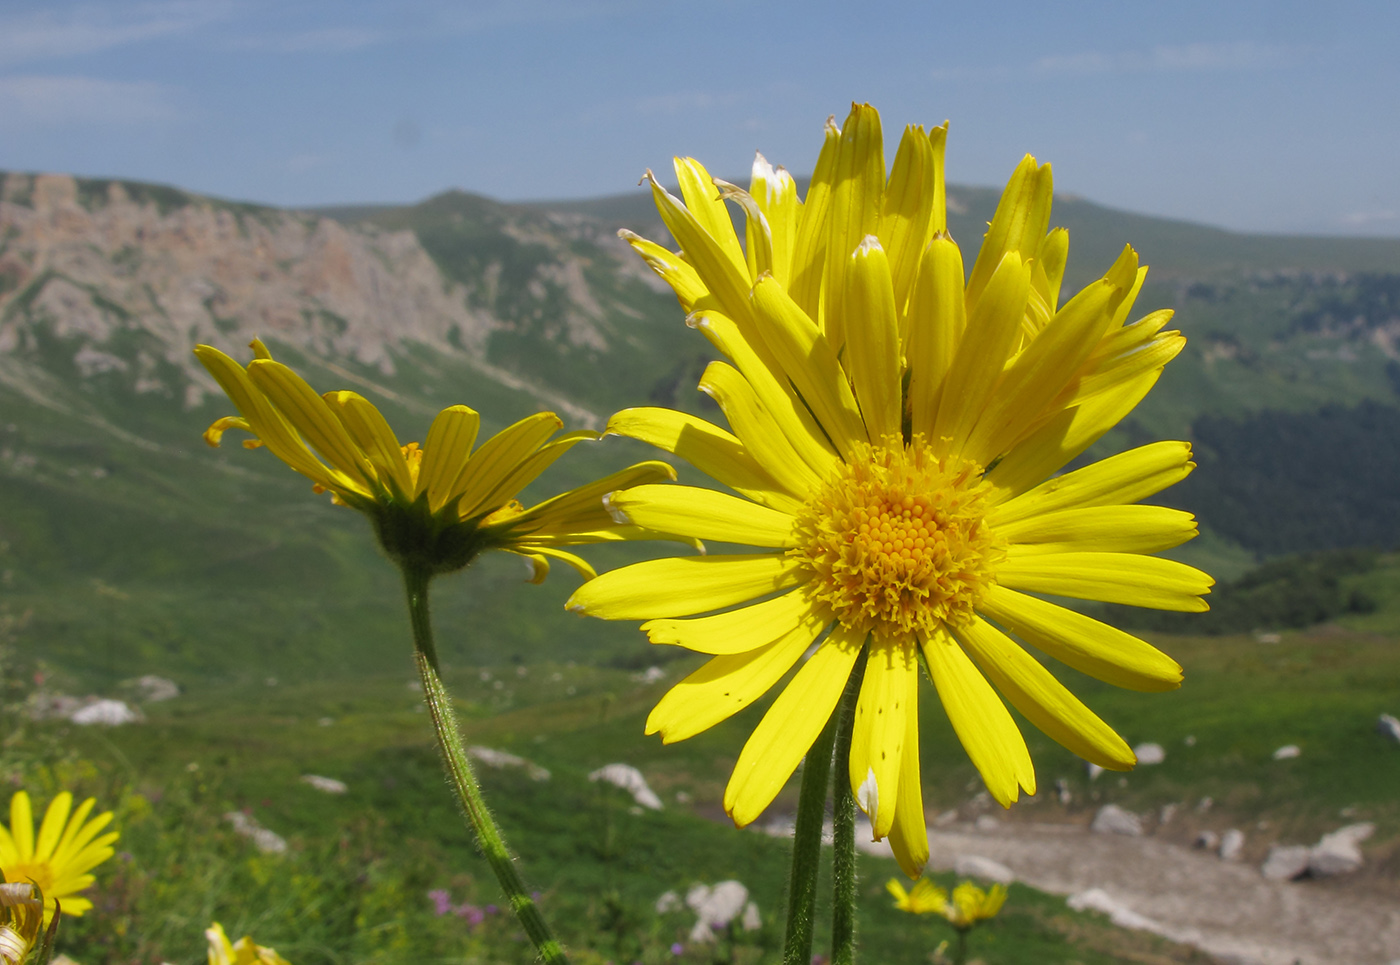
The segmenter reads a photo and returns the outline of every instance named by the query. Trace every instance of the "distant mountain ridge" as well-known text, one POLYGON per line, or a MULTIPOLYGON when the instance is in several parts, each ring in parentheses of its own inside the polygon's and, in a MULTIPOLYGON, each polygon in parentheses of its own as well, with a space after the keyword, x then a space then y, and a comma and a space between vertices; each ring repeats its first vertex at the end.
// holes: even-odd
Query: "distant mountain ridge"
MULTIPOLYGON (((355 515, 309 495, 306 483, 264 452, 207 451, 199 432, 231 407, 189 353, 201 341, 247 358, 246 342, 259 335, 321 389, 353 387, 380 405, 406 441, 421 438, 434 411, 461 401, 481 410, 486 431, 545 407, 560 412, 572 428, 600 426, 611 410, 658 403, 698 411, 706 401, 693 388, 713 349, 685 324, 674 297, 615 236, 619 226, 668 242, 647 192, 595 200, 509 204, 454 190, 408 206, 370 206, 302 212, 209 199, 160 185, 9 172, 0 183, 0 617, 31 614, 25 632, 63 665, 100 677, 184 669, 214 678, 269 672, 322 674, 338 664, 394 667, 398 590, 355 515)), ((1229 483, 1183 487, 1207 523, 1213 510, 1252 511, 1263 467, 1289 466, 1288 455, 1240 448, 1287 445, 1301 452, 1331 452, 1311 437, 1349 419, 1384 435, 1400 388, 1400 240, 1259 237, 1112 211, 1080 199, 1059 198, 1051 222, 1071 229, 1066 295, 1104 270, 1127 242, 1153 267, 1134 314, 1171 306, 1189 344, 1142 406, 1100 444, 1099 453, 1159 438, 1201 435, 1202 469, 1229 483), (1248 431, 1261 412, 1278 431, 1248 431)), ((637 650, 635 636, 561 613, 569 576, 526 591, 507 564, 483 563, 443 615, 446 656, 486 662, 503 652, 585 659, 662 659, 637 650)), ((1218 528, 1185 550, 1217 573, 1247 567, 1259 554, 1309 548, 1307 527, 1289 527, 1291 543, 1250 545, 1271 523, 1263 518, 1218 528)), ((609 439, 573 450, 544 487, 564 486, 653 453, 609 439)), ((950 229, 967 253, 975 249, 998 192, 950 186, 950 229)), ((1317 498, 1301 473, 1286 505, 1303 513, 1317 498)), ((1352 534, 1369 531, 1354 515, 1371 502, 1349 499, 1340 510, 1352 534)))

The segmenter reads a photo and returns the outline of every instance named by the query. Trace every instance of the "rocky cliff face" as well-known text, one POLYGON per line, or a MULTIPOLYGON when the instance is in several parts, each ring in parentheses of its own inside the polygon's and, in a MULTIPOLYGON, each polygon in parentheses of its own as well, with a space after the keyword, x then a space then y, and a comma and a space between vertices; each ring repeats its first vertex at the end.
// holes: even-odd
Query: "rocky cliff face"
POLYGON ((252 336, 274 339, 324 358, 350 360, 392 372, 394 346, 408 342, 480 353, 496 321, 468 305, 464 286, 447 281, 411 231, 386 231, 369 224, 348 228, 328 218, 134 189, 136 194, 118 182, 80 183, 70 176, 8 174, 0 191, 0 355, 25 357, 41 351, 45 344, 69 353, 80 376, 126 372, 137 392, 183 392, 186 405, 195 404, 210 385, 189 351, 202 341, 241 353, 252 336))

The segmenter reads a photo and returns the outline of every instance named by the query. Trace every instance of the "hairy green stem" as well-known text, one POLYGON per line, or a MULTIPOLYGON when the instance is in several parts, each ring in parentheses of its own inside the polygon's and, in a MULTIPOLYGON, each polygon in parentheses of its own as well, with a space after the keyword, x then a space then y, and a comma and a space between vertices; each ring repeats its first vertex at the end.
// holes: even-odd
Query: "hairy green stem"
POLYGON ((856 707, 868 656, 868 646, 860 654, 849 678, 840 704, 834 751, 836 772, 833 795, 833 893, 831 965, 853 965, 855 948, 856 884, 857 872, 854 840, 856 812, 849 774, 849 763, 856 707))
POLYGON ((789 883, 789 900, 784 949, 783 965, 810 965, 812 956, 813 929, 817 883, 820 867, 823 827, 837 716, 834 712, 824 730, 806 754, 795 826, 792 859, 789 883))
POLYGON ((512 909, 546 965, 567 965, 567 957, 526 888, 503 838, 483 799, 468 759, 451 705, 451 699, 441 680, 430 619, 428 589, 431 574, 404 565, 403 573, 416 651, 416 661, 424 687, 424 696, 449 778, 481 849, 495 874, 512 909))

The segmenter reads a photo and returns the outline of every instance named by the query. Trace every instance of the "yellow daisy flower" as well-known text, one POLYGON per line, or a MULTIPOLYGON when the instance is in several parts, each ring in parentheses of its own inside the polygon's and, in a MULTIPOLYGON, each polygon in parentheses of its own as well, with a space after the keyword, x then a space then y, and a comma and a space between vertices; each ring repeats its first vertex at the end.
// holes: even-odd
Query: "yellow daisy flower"
POLYGON ((980 922, 994 917, 1002 908, 1007 897, 1007 887, 1001 884, 995 884, 985 891, 971 881, 963 881, 954 888, 951 899, 938 912, 960 931, 970 929, 980 922))
POLYGON ((895 907, 899 910, 914 914, 941 913, 947 901, 947 892, 927 879, 921 877, 909 891, 896 879, 890 879, 886 886, 888 892, 893 896, 895 907))
POLYGON ((282 957, 272 948, 258 945, 250 936, 244 936, 235 943, 230 942, 221 924, 215 921, 205 933, 208 944, 208 965, 291 965, 288 961, 282 957))
POLYGON ((89 820, 96 799, 88 798, 73 812, 73 795, 65 791, 53 799, 47 809, 36 840, 30 798, 22 789, 11 796, 9 829, 0 826, 0 868, 6 881, 17 883, 33 882, 42 892, 45 924, 52 919, 56 900, 61 900, 64 916, 82 916, 93 904, 77 894, 94 883, 95 877, 90 871, 114 854, 111 844, 120 836, 115 832, 98 835, 112 821, 112 812, 105 812, 89 820))
POLYGON ((255 358, 245 367, 214 347, 200 345, 193 351, 242 414, 218 419, 205 433, 206 442, 217 447, 227 429, 240 429, 253 435, 244 447, 263 446, 338 502, 369 515, 382 545, 396 562, 434 574, 459 569, 485 550, 500 549, 522 556, 531 564, 536 584, 547 576, 550 559, 562 560, 590 579, 597 574, 584 560, 557 547, 660 535, 616 522, 602 506, 601 497, 611 491, 675 478, 674 470, 659 460, 641 463, 526 509, 515 499, 519 492, 576 443, 599 438, 598 432, 576 431, 551 439, 563 424, 556 414, 544 411, 520 420, 473 449, 480 423, 477 412, 461 404, 442 410, 433 421, 424 444, 401 445, 382 414, 362 396, 346 390, 319 395, 289 367, 274 360, 261 341, 252 342, 255 358))
POLYGON ((848 779, 879 840, 887 835, 904 870, 915 877, 928 856, 919 774, 917 715, 919 666, 923 665, 959 738, 993 796, 1005 806, 1036 787, 1031 759, 1003 698, 1064 747, 1106 768, 1128 769, 1136 760, 1126 743, 1070 693, 1008 631, 1047 655, 1113 684, 1151 692, 1179 686, 1179 664, 1134 636, 1043 599, 1042 594, 1196 612, 1213 581, 1197 569, 1149 555, 1182 543, 1197 532, 1191 514, 1136 502, 1185 477, 1194 466, 1186 442, 1153 443, 1060 476, 1053 475, 1133 409, 1184 343, 1164 311, 1127 323, 1146 271, 1128 247, 1105 275, 1060 305, 1068 234, 1050 229, 1051 169, 1027 156, 1009 182, 969 275, 947 227, 942 161, 947 128, 907 127, 887 178, 878 112, 856 104, 843 127, 831 123, 804 203, 788 173, 757 157, 750 192, 715 180, 692 158, 675 161, 683 201, 649 178, 656 204, 682 255, 625 232, 624 237, 675 291, 689 319, 731 361, 711 363, 699 384, 722 408, 732 433, 691 415, 657 408, 628 409, 613 416, 606 431, 640 439, 682 457, 740 495, 682 486, 641 486, 607 498, 617 519, 704 539, 772 548, 757 554, 655 560, 619 569, 582 586, 570 608, 605 619, 641 619, 653 643, 675 644, 715 656, 661 699, 646 723, 667 742, 689 738, 746 707, 801 664, 746 743, 725 792, 724 807, 740 827, 766 809, 826 724, 867 641, 870 651, 854 717, 848 779), (741 245, 724 201, 737 201, 748 217, 741 245))

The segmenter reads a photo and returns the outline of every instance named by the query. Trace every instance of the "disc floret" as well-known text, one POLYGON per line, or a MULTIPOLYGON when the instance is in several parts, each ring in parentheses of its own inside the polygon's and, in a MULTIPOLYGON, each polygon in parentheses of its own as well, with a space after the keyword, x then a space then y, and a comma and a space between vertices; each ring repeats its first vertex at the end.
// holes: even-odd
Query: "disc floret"
POLYGON ((920 435, 907 446, 895 439, 878 446, 857 445, 851 457, 809 498, 798 518, 799 545, 789 552, 815 571, 815 595, 846 628, 873 634, 877 640, 925 638, 943 623, 958 627, 971 621, 986 589, 995 583, 995 566, 1005 555, 1005 546, 985 523, 989 486, 982 480, 982 467, 967 459, 937 456, 920 435))

